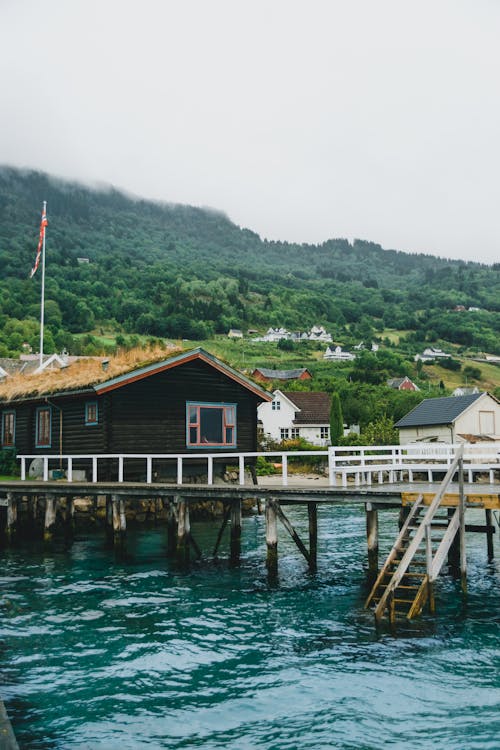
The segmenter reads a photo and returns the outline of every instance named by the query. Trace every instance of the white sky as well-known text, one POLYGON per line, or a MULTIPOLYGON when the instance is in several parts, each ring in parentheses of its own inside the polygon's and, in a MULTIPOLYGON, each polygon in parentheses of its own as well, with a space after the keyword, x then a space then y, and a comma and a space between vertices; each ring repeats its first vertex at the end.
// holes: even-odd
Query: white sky
POLYGON ((500 2, 493 0, 188 0, 0 0, 0 163, 33 168, 92 183, 105 182, 147 198, 214 207, 227 213, 232 220, 270 239, 317 242, 333 237, 364 238, 391 248, 487 262, 500 262, 498 187, 500 172, 500 2))

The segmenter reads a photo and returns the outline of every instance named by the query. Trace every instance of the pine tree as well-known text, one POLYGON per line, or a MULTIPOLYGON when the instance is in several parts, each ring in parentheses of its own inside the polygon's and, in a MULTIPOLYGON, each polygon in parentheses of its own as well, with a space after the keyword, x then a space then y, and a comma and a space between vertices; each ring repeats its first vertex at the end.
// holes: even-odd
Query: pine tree
POLYGON ((337 445, 340 439, 343 435, 343 418, 340 400, 338 393, 334 392, 331 397, 330 420, 330 437, 331 445, 337 445))

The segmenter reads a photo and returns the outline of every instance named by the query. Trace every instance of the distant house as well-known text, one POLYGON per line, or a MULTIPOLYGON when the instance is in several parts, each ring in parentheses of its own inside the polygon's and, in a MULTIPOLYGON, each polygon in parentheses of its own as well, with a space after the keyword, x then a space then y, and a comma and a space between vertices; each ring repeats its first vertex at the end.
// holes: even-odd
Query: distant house
POLYGON ((77 257, 77 263, 80 264, 89 264, 90 262, 89 258, 85 257, 77 257))
POLYGON ((446 353, 442 350, 438 348, 430 347, 424 349, 423 353, 415 355, 415 361, 419 360, 424 362, 442 359, 451 358, 451 354, 446 353))
POLYGON ((420 391, 419 387, 409 378, 406 376, 402 378, 394 378, 387 380, 387 385, 393 389, 409 391, 420 391))
POLYGON ((355 359, 356 355, 352 353, 346 351, 342 351, 342 349, 339 345, 333 348, 329 347, 328 346, 322 358, 329 360, 346 361, 351 361, 355 359))
MULTIPOLYGON (((88 379, 76 383, 71 366, 51 377, 52 388, 48 389, 46 376, 38 387, 36 378, 27 379, 24 394, 9 399, 0 387, 1 447, 15 446, 18 453, 31 455, 44 454, 113 454, 186 453, 255 451, 257 446, 257 404, 272 400, 272 395, 235 370, 202 349, 194 349, 145 366, 133 368, 113 377, 113 370, 106 372, 95 361, 89 369, 88 379)), ((144 471, 144 461, 138 461, 140 471, 144 471)), ((83 377, 87 372, 81 364, 83 377)))
POLYGON ((463 386, 459 386, 452 392, 452 396, 458 396, 471 395, 476 394, 480 392, 478 386, 469 387, 463 386))
POLYGON ((227 335, 229 339, 230 338, 243 338, 243 333, 241 330, 237 329, 230 329, 227 335))
POLYGON ((312 379, 312 375, 307 368, 302 368, 287 370, 277 370, 265 368, 255 368, 252 373, 252 377, 259 382, 270 382, 274 380, 279 380, 283 381, 292 380, 308 380, 312 379))
POLYGON ((258 418, 261 423, 264 436, 276 441, 302 438, 314 445, 324 447, 329 444, 330 432, 329 424, 330 408, 330 396, 324 392, 287 392, 275 390, 272 402, 262 403, 258 408, 258 418))
POLYGON ((468 395, 426 399, 419 404, 395 424, 399 432, 401 444, 423 441, 430 442, 444 442, 448 443, 463 442, 473 436, 477 440, 500 440, 500 402, 494 397, 486 392, 468 395))

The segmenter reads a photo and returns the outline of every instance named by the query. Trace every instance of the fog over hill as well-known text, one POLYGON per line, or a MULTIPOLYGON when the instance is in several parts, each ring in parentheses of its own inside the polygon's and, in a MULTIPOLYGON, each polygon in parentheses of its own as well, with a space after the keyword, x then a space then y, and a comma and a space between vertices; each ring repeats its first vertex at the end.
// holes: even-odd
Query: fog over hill
POLYGON ((265 241, 249 229, 237 227, 222 211, 147 201, 109 187, 92 188, 33 171, 0 168, 0 321, 2 328, 0 352, 14 352, 37 326, 41 274, 29 279, 36 248, 42 201, 47 200, 47 326, 54 346, 71 343, 71 335, 91 330, 97 325, 121 331, 158 336, 204 338, 231 328, 263 328, 279 324, 298 331, 316 323, 327 325, 337 339, 379 337, 387 327, 412 331, 416 341, 441 340, 498 353, 500 293, 499 267, 382 249, 378 244, 363 240, 329 239, 318 245, 265 241), (12 319, 25 323, 12 325, 12 319))

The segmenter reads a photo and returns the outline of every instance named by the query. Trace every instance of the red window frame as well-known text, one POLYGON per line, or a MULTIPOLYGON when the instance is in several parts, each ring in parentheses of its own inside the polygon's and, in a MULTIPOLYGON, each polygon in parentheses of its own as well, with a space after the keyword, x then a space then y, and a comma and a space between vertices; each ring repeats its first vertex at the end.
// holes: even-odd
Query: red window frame
POLYGON ((187 402, 186 407, 186 446, 206 449, 209 448, 231 448, 236 447, 236 404, 229 404, 198 402, 187 402), (222 436, 222 442, 208 440, 202 435, 203 419, 203 410, 216 410, 221 412, 222 420, 221 424, 222 436))

